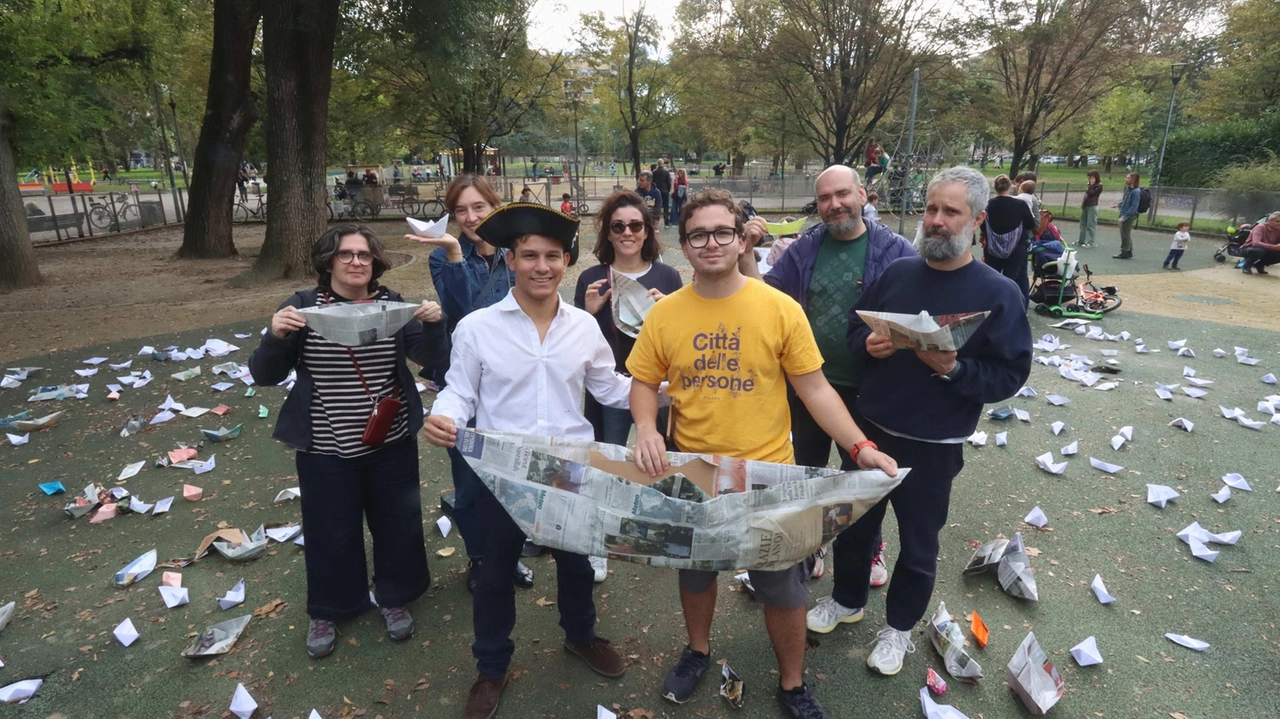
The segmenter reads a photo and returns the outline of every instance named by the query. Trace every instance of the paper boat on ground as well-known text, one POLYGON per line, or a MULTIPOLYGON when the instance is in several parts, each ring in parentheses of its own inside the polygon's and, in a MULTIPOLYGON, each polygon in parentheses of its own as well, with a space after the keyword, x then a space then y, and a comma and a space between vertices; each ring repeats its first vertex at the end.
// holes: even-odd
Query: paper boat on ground
POLYGON ((1029 558, 1025 551, 1020 533, 1016 533, 1012 539, 998 539, 985 543, 977 549, 962 574, 976 574, 986 571, 993 566, 997 567, 998 579, 1005 592, 1015 597, 1034 601, 1038 601, 1038 591, 1033 571, 1030 566, 1029 558))
POLYGON ((231 429, 221 427, 217 430, 201 429, 203 436, 211 442, 222 442, 238 438, 240 435, 243 425, 238 425, 231 429))
POLYGON ((929 629, 931 641, 935 649, 943 659, 947 671, 955 678, 972 683, 982 678, 983 674, 981 666, 969 656, 964 647, 965 638, 960 627, 947 611, 944 603, 940 603, 930 622, 929 629))
POLYGON ((264 529, 261 525, 258 530, 251 536, 247 535, 241 530, 237 530, 242 537, 237 541, 216 540, 212 542, 212 547, 228 560, 235 561, 246 561, 258 558, 268 544, 268 539, 264 533, 264 529))
POLYGON ((461 429, 457 449, 519 527, 533 542, 550 548, 658 566, 711 570, 778 569, 793 566, 845 529, 899 485, 909 470, 901 468, 894 479, 879 471, 852 471, 777 464, 698 454, 667 453, 671 469, 653 479, 638 469, 628 448, 603 443, 461 429))
POLYGON ((158 558, 157 551, 153 549, 134 560, 116 573, 113 580, 117 587, 126 587, 148 576, 156 567, 158 558))
POLYGON ((6 418, 10 421, 0 422, 0 429, 11 430, 22 433, 47 429, 57 425, 64 412, 59 411, 36 419, 29 419, 30 411, 13 416, 16 418, 6 418))
POLYGON ((212 625, 201 631, 188 647, 182 652, 182 656, 192 658, 224 654, 230 650, 249 622, 252 615, 245 615, 240 617, 212 625))
POLYGON ((303 308, 299 310, 305 317, 310 328, 326 339, 345 346, 363 346, 392 336, 411 320, 419 305, 408 303, 379 300, 367 302, 355 302, 303 308))
POLYGON ((1029 711, 1035 715, 1044 715, 1063 696, 1065 685, 1064 680, 1054 665, 1048 659, 1033 633, 1029 633, 1017 650, 1007 666, 1007 680, 1010 687, 1023 701, 1029 711))

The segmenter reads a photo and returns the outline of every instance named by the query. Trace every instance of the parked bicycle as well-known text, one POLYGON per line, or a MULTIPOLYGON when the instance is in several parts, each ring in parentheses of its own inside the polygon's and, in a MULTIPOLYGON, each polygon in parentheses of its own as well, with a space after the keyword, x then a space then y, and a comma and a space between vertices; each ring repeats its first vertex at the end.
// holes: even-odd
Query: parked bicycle
POLYGON ((102 196, 90 198, 88 215, 91 225, 100 230, 105 230, 132 220, 136 220, 141 216, 138 206, 133 196, 126 192, 121 191, 102 196))
POLYGON ((256 200, 256 204, 252 204, 243 200, 238 202, 234 211, 234 218, 237 224, 247 224, 251 219, 255 219, 267 222, 267 198, 263 195, 259 194, 251 196, 256 200))

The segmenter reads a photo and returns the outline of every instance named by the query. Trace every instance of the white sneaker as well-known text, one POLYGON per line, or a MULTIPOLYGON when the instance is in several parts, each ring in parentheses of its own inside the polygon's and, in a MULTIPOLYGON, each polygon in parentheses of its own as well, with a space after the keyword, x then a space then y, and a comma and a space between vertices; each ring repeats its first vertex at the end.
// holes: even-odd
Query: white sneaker
POLYGON ((870 587, 877 588, 883 586, 889 582, 889 574, 885 564, 883 552, 884 543, 882 543, 880 549, 878 549, 874 557, 870 577, 870 587))
POLYGON ((607 558, 604 557, 590 556, 589 561, 594 571, 594 583, 602 583, 607 577, 608 572, 607 565, 607 558))
POLYGON ((817 605, 806 614, 806 625, 809 630, 819 633, 829 633, 842 623, 855 623, 861 621, 865 611, 861 608, 853 609, 847 608, 835 601, 833 597, 827 596, 818 600, 817 605))
POLYGON ((877 634, 875 646, 867 660, 868 667, 882 675, 891 676, 897 674, 902 668, 906 653, 914 653, 915 649, 914 645, 910 638, 910 633, 894 629, 890 627, 886 627, 877 634))

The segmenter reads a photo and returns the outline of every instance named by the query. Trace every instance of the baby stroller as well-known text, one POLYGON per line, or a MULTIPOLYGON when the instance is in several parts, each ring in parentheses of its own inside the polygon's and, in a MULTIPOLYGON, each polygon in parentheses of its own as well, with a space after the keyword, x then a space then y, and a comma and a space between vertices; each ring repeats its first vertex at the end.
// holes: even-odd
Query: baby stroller
POLYGON ((1069 317, 1096 320, 1102 318, 1102 312, 1081 305, 1078 284, 1079 265, 1074 249, 1067 248, 1059 259, 1046 262, 1039 266, 1033 266, 1033 280, 1029 295, 1037 313, 1057 317, 1069 317))
POLYGON ((1254 223, 1244 223, 1238 228, 1227 226, 1227 242, 1214 253, 1214 259, 1220 263, 1225 262, 1228 256, 1243 258, 1243 245, 1255 225, 1261 222, 1265 222, 1265 217, 1254 223))

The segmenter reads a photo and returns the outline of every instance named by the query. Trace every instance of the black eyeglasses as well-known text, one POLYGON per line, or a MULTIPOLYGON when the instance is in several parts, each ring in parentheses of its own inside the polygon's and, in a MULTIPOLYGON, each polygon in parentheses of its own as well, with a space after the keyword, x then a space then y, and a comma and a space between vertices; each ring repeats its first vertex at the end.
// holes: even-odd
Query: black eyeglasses
POLYGON ((358 264, 367 265, 371 264, 373 259, 372 253, 365 251, 356 252, 348 250, 340 250, 334 255, 342 264, 350 264, 354 261, 358 260, 358 264))
POLYGON ((723 227, 710 231, 698 231, 689 233, 686 238, 689 245, 695 248, 701 248, 707 246, 711 238, 714 238, 716 244, 721 246, 728 245, 735 241, 738 236, 736 228, 727 228, 723 227))
POLYGON ((636 235, 640 235, 645 229, 645 224, 639 220, 634 220, 628 223, 620 221, 615 221, 610 224, 610 230, 613 234, 620 235, 629 230, 636 235))

